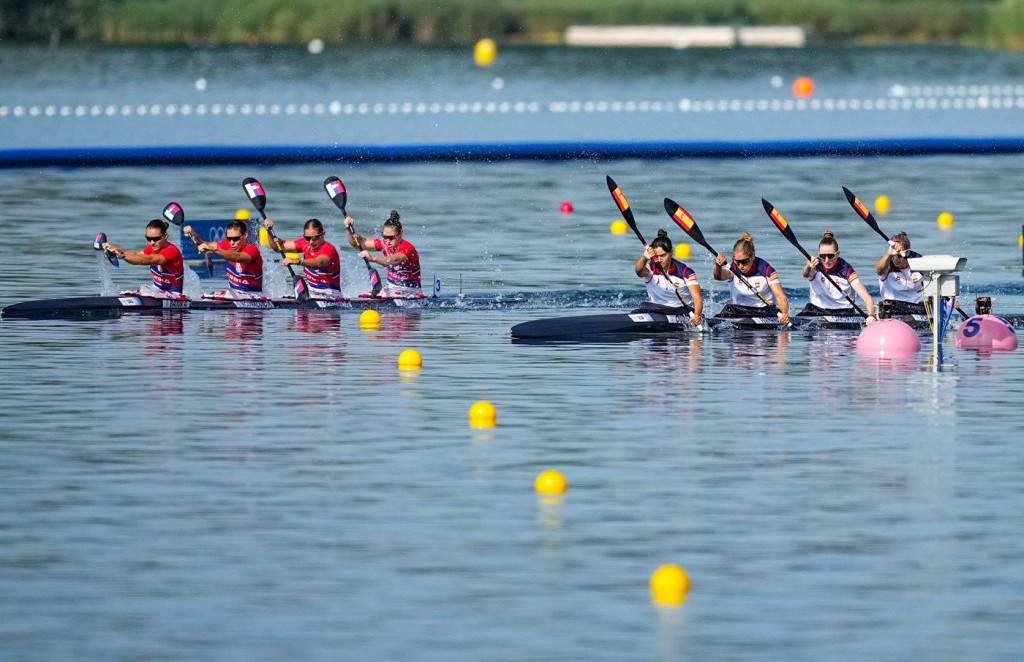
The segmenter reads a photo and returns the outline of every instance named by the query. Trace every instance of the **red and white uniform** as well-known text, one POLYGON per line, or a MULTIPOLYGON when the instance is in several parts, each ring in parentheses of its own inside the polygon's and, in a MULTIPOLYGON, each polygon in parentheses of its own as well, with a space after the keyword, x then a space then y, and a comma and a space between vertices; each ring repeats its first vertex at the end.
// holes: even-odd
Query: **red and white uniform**
POLYGON ((650 301, 662 305, 676 307, 681 307, 681 303, 676 294, 676 288, 680 292, 688 305, 692 308, 694 304, 688 285, 698 285, 697 274, 684 263, 674 260, 667 276, 663 273, 660 264, 649 263, 641 275, 644 279, 650 301), (652 272, 652 268, 657 270, 657 273, 652 272))
MULTIPOLYGON (((251 256, 252 260, 248 263, 226 261, 226 270, 231 290, 243 293, 261 293, 263 278, 263 259, 257 246, 250 243, 240 251, 251 256)), ((218 249, 232 251, 230 241, 224 240, 218 243, 218 249)))
MULTIPOLYGON (((838 258, 834 267, 828 274, 839 287, 833 286, 819 269, 815 269, 808 279, 810 286, 810 302, 819 308, 828 310, 849 309, 850 305, 847 296, 851 298, 855 295, 852 284, 860 279, 853 267, 846 260, 838 258)), ((820 264, 820 268, 824 269, 824 265, 820 264)))
POLYGON ((404 263, 389 265, 387 271, 387 281, 389 285, 395 288, 413 289, 417 290, 421 289, 420 268, 418 253, 414 246, 409 242, 403 239, 401 243, 392 250, 381 238, 376 238, 373 245, 386 256, 397 253, 403 254, 408 258, 404 263))
POLYGON ((301 238, 295 241, 296 249, 301 252, 304 260, 310 260, 325 255, 331 260, 325 269, 316 269, 306 266, 304 268, 304 276, 310 289, 337 295, 340 294, 340 279, 341 271, 339 254, 334 246, 325 241, 317 251, 311 250, 307 239, 301 238))
MULTIPOLYGON (((909 267, 902 269, 895 269, 890 261, 888 274, 879 277, 879 284, 880 296, 882 300, 894 300, 915 303, 922 303, 921 283, 922 277, 920 273, 911 271, 909 267)), ((918 253, 911 253, 909 257, 920 257, 918 253)))
POLYGON ((161 293, 180 296, 183 292, 184 270, 183 257, 177 246, 169 243, 159 251, 153 250, 152 245, 147 245, 143 251, 144 256, 158 254, 164 257, 165 261, 163 265, 151 265, 151 271, 154 285, 161 293))
POLYGON ((774 295, 771 290, 771 285, 780 282, 777 273, 771 265, 761 258, 757 256, 754 271, 750 274, 744 273, 734 261, 731 265, 732 278, 729 282, 730 286, 730 301, 734 304, 751 307, 765 307, 764 303, 754 292, 759 292, 770 302, 777 305, 774 295), (744 278, 755 288, 751 290, 736 276, 735 272, 743 273, 744 278))

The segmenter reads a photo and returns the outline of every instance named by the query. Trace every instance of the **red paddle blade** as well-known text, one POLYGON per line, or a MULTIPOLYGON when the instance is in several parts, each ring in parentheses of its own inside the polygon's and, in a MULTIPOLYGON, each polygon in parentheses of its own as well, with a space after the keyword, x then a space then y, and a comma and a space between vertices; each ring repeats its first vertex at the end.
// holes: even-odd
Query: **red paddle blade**
POLYGON ((266 202, 266 197, 265 192, 260 182, 255 179, 250 177, 243 180, 243 188, 247 196, 258 211, 262 212, 265 208, 266 202))
POLYGON ((94 240, 94 249, 98 251, 102 249, 102 244, 107 242, 107 238, 105 234, 101 232, 97 234, 94 240))
POLYGON ((372 269, 370 270, 371 274, 370 276, 371 280, 371 295, 376 296, 382 291, 382 285, 379 274, 374 270, 372 269))

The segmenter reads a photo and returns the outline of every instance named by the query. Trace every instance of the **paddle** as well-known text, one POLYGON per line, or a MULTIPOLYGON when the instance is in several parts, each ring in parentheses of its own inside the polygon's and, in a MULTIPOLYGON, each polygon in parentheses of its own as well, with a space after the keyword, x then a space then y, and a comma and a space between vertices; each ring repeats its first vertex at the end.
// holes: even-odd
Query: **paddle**
MULTIPOLYGON (((184 226, 184 213, 182 208, 177 202, 170 202, 164 209, 162 213, 163 217, 168 221, 173 224, 180 227, 184 226)), ((212 277, 214 273, 214 269, 211 258, 209 254, 202 254, 208 273, 212 277)), ((200 242, 193 232, 189 232, 187 235, 198 251, 200 242)))
MULTIPOLYGON (((811 262, 812 258, 800 244, 791 228, 786 220, 775 206, 766 200, 762 198, 762 203, 766 212, 776 226, 790 242, 795 247, 811 262)), ((817 266, 817 270, 824 275, 827 280, 835 287, 861 316, 866 318, 868 316, 856 303, 850 296, 845 293, 842 289, 823 268, 819 262, 817 266)))
MULTIPOLYGON (((624 219, 639 239, 646 249, 648 245, 638 228, 632 211, 626 198, 620 188, 610 176, 606 176, 606 182, 611 195, 624 219)), ((687 302, 679 289, 666 272, 662 269, 663 274, 668 282, 673 288, 677 297, 687 312, 691 312, 693 309, 687 302)))
POLYGON ((107 236, 101 232, 96 235, 93 246, 95 250, 102 251, 109 262, 115 267, 119 267, 119 263, 118 259, 114 253, 108 249, 104 249, 102 245, 107 242, 107 236))
MULTIPOLYGON (((674 221, 697 243, 703 246, 715 257, 719 254, 706 240, 693 218, 677 203, 669 198, 664 198, 664 204, 665 210, 674 221)), ((730 265, 728 269, 771 310, 775 311, 778 317, 782 318, 782 313, 778 306, 771 302, 752 285, 739 269, 733 270, 730 265)), ((792 323, 786 323, 787 328, 793 328, 792 323)))
MULTIPOLYGON (((895 249, 895 244, 887 234, 881 230, 877 222, 870 211, 867 208, 847 187, 843 186, 842 188, 845 196, 851 206, 866 223, 887 242, 889 246, 895 249)), ((961 314, 964 319, 969 319, 968 314, 958 305, 954 305, 955 309, 961 314)))
MULTIPOLYGON (((339 209, 345 217, 349 217, 346 210, 347 197, 347 193, 343 183, 337 176, 330 176, 324 180, 323 186, 330 199, 339 209)), ((371 283, 371 296, 375 297, 382 291, 382 283, 379 274, 371 265, 368 259, 364 257, 363 260, 368 270, 371 283)), ((354 224, 351 227, 353 235, 357 236, 354 224)), ((361 250, 361 246, 356 246, 357 250, 361 250)))
MULTIPOLYGON (((266 222, 267 218, 265 213, 266 197, 263 187, 255 178, 247 177, 242 182, 243 188, 250 201, 261 215, 262 219, 266 222)), ((295 273, 290 264, 286 266, 293 279, 295 299, 299 304, 309 300, 310 296, 308 286, 304 278, 295 273)), ((281 241, 277 237, 271 225, 267 227, 272 246, 275 251, 285 256, 281 241)))

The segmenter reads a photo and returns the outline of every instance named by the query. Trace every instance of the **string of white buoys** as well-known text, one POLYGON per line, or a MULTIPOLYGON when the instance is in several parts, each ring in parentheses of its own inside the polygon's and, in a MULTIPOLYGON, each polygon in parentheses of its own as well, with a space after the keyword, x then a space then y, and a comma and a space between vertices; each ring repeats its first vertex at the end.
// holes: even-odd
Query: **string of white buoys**
MULTIPOLYGON (((343 103, 339 101, 288 103, 106 104, 0 105, 0 118, 71 118, 189 116, 252 116, 433 115, 534 114, 545 112, 556 114, 631 113, 765 113, 817 111, 827 112, 858 111, 970 110, 1024 109, 1024 85, 984 86, 895 86, 891 87, 889 96, 874 98, 673 99, 651 100, 556 100, 545 103, 534 101, 365 102, 343 103)), ((206 89, 204 80, 199 89, 206 89)))

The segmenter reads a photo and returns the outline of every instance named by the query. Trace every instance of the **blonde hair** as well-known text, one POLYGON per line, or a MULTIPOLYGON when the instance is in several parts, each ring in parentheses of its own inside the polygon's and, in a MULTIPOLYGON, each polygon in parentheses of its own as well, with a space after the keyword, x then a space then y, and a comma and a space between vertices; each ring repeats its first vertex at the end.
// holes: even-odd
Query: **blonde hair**
POLYGON ((744 232, 739 240, 735 242, 733 249, 734 252, 740 251, 746 253, 752 257, 756 255, 753 238, 748 232, 744 232))

